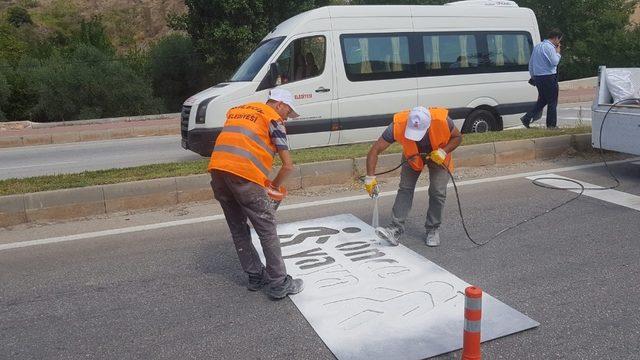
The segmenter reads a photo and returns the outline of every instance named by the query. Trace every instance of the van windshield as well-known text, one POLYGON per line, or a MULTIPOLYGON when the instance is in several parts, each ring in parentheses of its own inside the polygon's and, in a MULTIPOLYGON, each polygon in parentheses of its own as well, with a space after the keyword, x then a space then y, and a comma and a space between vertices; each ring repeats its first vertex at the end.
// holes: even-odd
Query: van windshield
POLYGON ((262 41, 251 54, 238 69, 232 77, 230 81, 238 82, 241 81, 252 81, 256 75, 284 39, 284 37, 278 37, 262 41))

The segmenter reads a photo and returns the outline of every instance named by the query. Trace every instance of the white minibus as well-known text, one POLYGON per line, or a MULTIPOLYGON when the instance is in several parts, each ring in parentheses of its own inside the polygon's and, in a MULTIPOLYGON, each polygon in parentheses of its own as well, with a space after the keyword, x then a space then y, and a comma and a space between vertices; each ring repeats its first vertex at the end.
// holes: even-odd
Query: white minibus
POLYGON ((450 116, 463 132, 499 131, 504 127, 519 124, 519 116, 530 108, 537 99, 537 90, 529 85, 528 62, 533 46, 540 41, 536 18, 532 10, 519 7, 512 1, 470 0, 439 6, 328 6, 302 13, 280 24, 262 40, 230 79, 194 95, 185 101, 181 113, 182 146, 204 156, 209 156, 230 108, 248 102, 266 102, 269 90, 276 86, 288 89, 295 97, 300 117, 286 122, 291 149, 370 141, 378 138, 395 113, 418 105, 444 107, 450 109, 450 116))

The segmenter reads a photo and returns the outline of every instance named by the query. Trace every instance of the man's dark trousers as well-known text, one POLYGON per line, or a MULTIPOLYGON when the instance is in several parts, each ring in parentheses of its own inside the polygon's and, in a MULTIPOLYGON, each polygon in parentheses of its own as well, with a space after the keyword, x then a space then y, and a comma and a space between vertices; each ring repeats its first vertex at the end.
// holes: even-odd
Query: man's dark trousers
POLYGON ((222 208, 234 242, 235 247, 243 270, 249 274, 259 274, 266 275, 267 279, 271 286, 276 286, 281 284, 285 281, 287 274, 281 251, 280 242, 276 229, 275 211, 264 188, 254 183, 227 172, 215 170, 211 172, 211 184, 215 198, 219 201, 222 208), (252 242, 250 229, 247 223, 247 219, 251 222, 260 240, 266 262, 266 270, 252 242))
POLYGON ((534 78, 535 84, 539 94, 537 102, 533 109, 528 112, 525 117, 528 122, 537 114, 541 112, 546 105, 547 107, 547 114, 546 123, 547 127, 557 127, 557 109, 559 90, 557 74, 552 75, 536 76, 534 78))

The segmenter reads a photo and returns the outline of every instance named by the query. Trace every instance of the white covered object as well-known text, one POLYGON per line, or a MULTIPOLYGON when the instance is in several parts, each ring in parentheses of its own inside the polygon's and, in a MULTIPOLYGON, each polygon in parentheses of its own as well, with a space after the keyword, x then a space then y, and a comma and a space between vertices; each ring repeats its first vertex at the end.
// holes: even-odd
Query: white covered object
POLYGON ((606 70, 606 84, 614 103, 627 99, 636 98, 640 98, 640 69, 628 69, 620 68, 618 69, 610 68, 606 70))

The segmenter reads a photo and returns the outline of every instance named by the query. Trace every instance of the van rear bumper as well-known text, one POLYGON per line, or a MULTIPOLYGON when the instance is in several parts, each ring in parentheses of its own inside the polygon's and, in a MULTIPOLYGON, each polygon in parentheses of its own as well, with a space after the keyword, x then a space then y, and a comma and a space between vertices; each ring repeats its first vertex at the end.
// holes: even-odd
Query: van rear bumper
POLYGON ((182 139, 181 144, 183 148, 194 152, 204 157, 210 157, 214 147, 215 142, 222 129, 223 128, 203 128, 201 129, 194 129, 182 134, 182 139))

